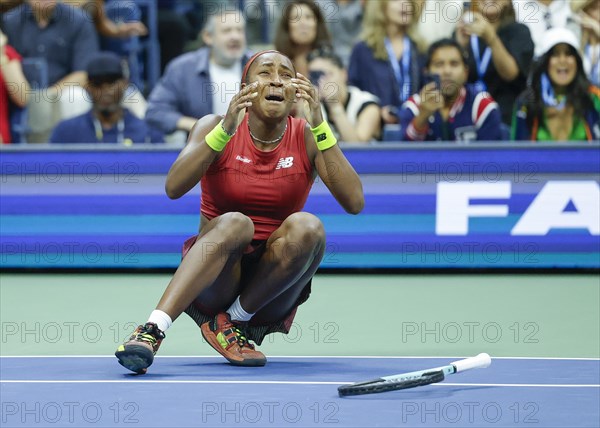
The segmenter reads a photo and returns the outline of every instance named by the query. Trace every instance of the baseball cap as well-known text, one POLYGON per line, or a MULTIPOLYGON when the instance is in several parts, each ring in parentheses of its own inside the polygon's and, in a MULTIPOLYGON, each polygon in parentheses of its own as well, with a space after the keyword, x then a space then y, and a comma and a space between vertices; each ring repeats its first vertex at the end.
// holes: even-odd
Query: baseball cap
POLYGON ((86 69, 89 80, 112 78, 115 80, 122 78, 129 78, 129 71, 126 62, 116 54, 112 52, 99 52, 94 54, 88 63, 86 69))
POLYGON ((541 40, 540 49, 540 56, 542 56, 549 52, 553 47, 559 44, 563 43, 567 44, 571 46, 579 53, 580 45, 579 41, 573 32, 566 28, 559 27, 555 27, 550 29, 545 32, 541 40))

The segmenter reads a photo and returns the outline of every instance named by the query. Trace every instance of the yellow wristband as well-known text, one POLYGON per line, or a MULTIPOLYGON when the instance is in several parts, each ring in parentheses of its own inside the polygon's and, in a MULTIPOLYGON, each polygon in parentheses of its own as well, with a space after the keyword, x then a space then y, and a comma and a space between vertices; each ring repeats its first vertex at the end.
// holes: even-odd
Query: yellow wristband
POLYGON ((232 136, 228 135, 225 131, 222 125, 222 121, 214 127, 205 137, 205 141, 208 146, 215 151, 220 152, 224 149, 227 143, 231 140, 232 136))
POLYGON ((337 140, 332 131, 329 125, 325 119, 321 124, 314 128, 310 128, 313 135, 318 148, 321 151, 327 150, 337 144, 337 140))

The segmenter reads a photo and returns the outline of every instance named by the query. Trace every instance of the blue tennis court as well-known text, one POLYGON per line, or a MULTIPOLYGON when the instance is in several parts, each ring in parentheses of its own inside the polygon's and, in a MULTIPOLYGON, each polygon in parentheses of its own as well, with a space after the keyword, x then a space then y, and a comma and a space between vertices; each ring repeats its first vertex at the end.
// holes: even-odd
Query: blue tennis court
POLYGON ((445 275, 316 275, 310 300, 300 307, 290 335, 269 335, 260 348, 270 360, 264 368, 233 367, 204 344, 196 324, 183 315, 169 331, 155 361, 145 376, 131 375, 111 354, 154 304, 170 275, 78 275, 4 274, 0 276, 0 317, 1 323, 0 390, 2 427, 228 427, 367 427, 600 427, 599 287, 597 275, 445 275), (339 385, 440 366, 481 352, 492 355, 492 366, 448 376, 443 382, 413 389, 342 398, 336 393, 339 385), (460 297, 453 303, 435 298, 450 290, 460 297), (427 299, 426 310, 417 302, 427 299), (360 312, 363 304, 374 310, 360 312))
POLYGON ((598 404, 600 400, 600 359, 574 359, 496 358, 489 369, 471 371, 448 377, 444 382, 415 389, 339 399, 336 389, 339 385, 405 371, 410 371, 447 364, 453 358, 327 357, 272 357, 265 368, 252 369, 229 366, 221 357, 158 357, 150 373, 144 376, 130 375, 110 357, 89 356, 85 357, 2 357, 1 362, 2 390, 2 424, 7 427, 90 426, 194 427, 199 426, 329 426, 352 427, 438 426, 443 427, 484 426, 597 427, 600 420, 598 404))

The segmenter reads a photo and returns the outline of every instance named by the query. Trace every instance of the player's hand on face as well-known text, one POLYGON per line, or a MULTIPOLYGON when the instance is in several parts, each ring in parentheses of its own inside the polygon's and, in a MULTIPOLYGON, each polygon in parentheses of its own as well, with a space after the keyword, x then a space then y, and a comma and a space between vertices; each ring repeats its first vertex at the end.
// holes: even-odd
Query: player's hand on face
POLYGON ((292 79, 292 84, 296 89, 296 99, 302 105, 301 110, 303 112, 306 119, 311 127, 315 127, 323 122, 323 118, 317 89, 312 84, 308 78, 300 73, 297 73, 297 78, 292 79))
POLYGON ((246 85, 232 98, 223 122, 223 126, 226 131, 231 134, 235 133, 245 114, 246 109, 252 105, 253 101, 258 95, 258 82, 253 82, 253 83, 246 85))

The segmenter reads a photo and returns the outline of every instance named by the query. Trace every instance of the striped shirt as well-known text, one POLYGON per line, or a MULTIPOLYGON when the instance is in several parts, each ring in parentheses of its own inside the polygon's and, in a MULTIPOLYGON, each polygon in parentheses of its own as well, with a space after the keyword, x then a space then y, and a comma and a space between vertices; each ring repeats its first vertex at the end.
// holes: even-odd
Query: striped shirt
POLYGON ((497 104, 488 92, 477 92, 473 85, 465 85, 460 92, 450 111, 447 122, 443 119, 439 110, 430 117, 428 125, 423 129, 417 129, 414 125, 414 118, 419 114, 421 102, 419 94, 412 95, 403 106, 399 116, 402 129, 402 140, 407 141, 461 141, 465 142, 472 141, 491 141, 502 140, 501 115, 497 104))

